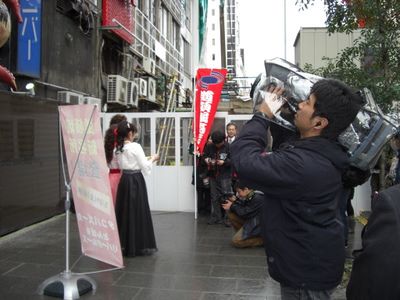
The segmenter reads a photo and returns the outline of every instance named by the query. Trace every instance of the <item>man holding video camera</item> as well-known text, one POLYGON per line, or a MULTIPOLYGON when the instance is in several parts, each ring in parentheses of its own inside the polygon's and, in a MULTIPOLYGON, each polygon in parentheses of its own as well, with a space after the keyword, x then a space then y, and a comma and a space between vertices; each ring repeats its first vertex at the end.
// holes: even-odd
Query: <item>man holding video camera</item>
POLYGON ((321 79, 312 86, 308 99, 299 103, 294 119, 294 123, 299 133, 300 138, 269 154, 265 153, 267 143, 266 134, 274 115, 267 103, 272 98, 282 95, 284 89, 277 87, 270 88, 264 100, 251 120, 245 124, 238 138, 231 146, 232 161, 239 178, 243 183, 262 191, 265 195, 262 213, 263 226, 262 231, 270 276, 281 284, 282 299, 329 299, 335 288, 341 281, 344 265, 345 255, 343 230, 337 219, 338 202, 337 197, 342 188, 342 174, 349 164, 347 154, 337 141, 338 135, 351 124, 362 104, 362 99, 342 82, 331 79, 321 79))
POLYGON ((227 213, 229 219, 235 231, 235 233, 232 239, 232 243, 235 247, 240 248, 263 246, 263 241, 261 235, 260 217, 261 213, 261 208, 264 201, 264 197, 263 193, 249 188, 238 180, 235 184, 236 196, 232 193, 224 195, 221 202, 222 206, 227 213))
POLYGON ((219 201, 222 195, 232 192, 231 179, 231 167, 229 145, 225 140, 225 136, 224 132, 216 130, 211 135, 212 143, 206 145, 203 155, 204 162, 207 166, 208 170, 210 190, 211 204, 211 215, 208 223, 209 225, 218 224, 224 224, 222 213, 222 209, 219 201))

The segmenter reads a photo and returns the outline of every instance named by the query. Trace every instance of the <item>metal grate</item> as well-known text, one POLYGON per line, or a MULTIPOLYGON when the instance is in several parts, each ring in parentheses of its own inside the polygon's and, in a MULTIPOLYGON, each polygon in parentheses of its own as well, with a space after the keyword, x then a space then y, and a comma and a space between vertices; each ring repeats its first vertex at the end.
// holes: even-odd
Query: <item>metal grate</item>
MULTIPOLYGON (((133 32, 134 30, 133 8, 131 0, 102 0, 102 26, 115 26, 118 25, 111 20, 115 19, 130 31, 133 32)), ((129 34, 129 33, 122 29, 111 29, 111 31, 117 35, 130 44, 134 43, 133 42, 133 36, 129 34)))
POLYGON ((114 76, 108 76, 107 91, 107 102, 116 102, 116 82, 117 78, 114 76))

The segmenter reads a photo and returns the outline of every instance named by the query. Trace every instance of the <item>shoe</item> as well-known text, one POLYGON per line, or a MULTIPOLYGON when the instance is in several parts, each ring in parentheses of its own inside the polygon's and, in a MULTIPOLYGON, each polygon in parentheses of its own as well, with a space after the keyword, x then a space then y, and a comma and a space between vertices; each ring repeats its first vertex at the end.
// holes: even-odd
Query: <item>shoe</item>
POLYGON ((225 227, 231 227, 231 222, 228 220, 224 220, 224 222, 223 222, 225 227))
POLYGON ((222 220, 210 219, 207 223, 208 225, 221 224, 224 222, 222 220))

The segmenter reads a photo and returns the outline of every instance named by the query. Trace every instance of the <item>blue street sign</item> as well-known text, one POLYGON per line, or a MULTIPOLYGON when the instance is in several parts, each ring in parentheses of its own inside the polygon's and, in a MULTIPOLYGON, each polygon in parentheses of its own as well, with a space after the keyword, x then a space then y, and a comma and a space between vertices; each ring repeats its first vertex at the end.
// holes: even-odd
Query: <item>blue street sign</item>
POLYGON ((17 68, 16 73, 38 78, 40 77, 41 63, 41 0, 20 0, 21 14, 24 21, 18 25, 18 37, 17 44, 18 42, 17 55, 17 68))

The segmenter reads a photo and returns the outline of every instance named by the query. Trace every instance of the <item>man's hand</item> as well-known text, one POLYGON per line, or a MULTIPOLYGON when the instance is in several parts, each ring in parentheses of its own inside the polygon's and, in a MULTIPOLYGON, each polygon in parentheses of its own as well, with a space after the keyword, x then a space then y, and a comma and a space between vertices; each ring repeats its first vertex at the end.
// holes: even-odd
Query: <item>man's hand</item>
POLYGON ((229 197, 228 198, 223 204, 222 202, 221 206, 225 209, 224 210, 228 211, 232 205, 235 201, 237 196, 233 195, 229 197))
POLYGON ((224 164, 224 160, 217 160, 216 163, 219 167, 220 166, 224 164))
POLYGON ((228 211, 229 210, 233 203, 230 201, 226 201, 225 203, 221 204, 221 205, 225 211, 228 211))
POLYGON ((273 106, 274 102, 279 101, 280 96, 283 94, 284 90, 283 88, 275 86, 271 86, 266 94, 267 98, 261 103, 259 107, 259 111, 265 114, 268 118, 272 119, 274 115, 274 114, 271 109, 271 107, 267 104, 269 103, 273 106))

